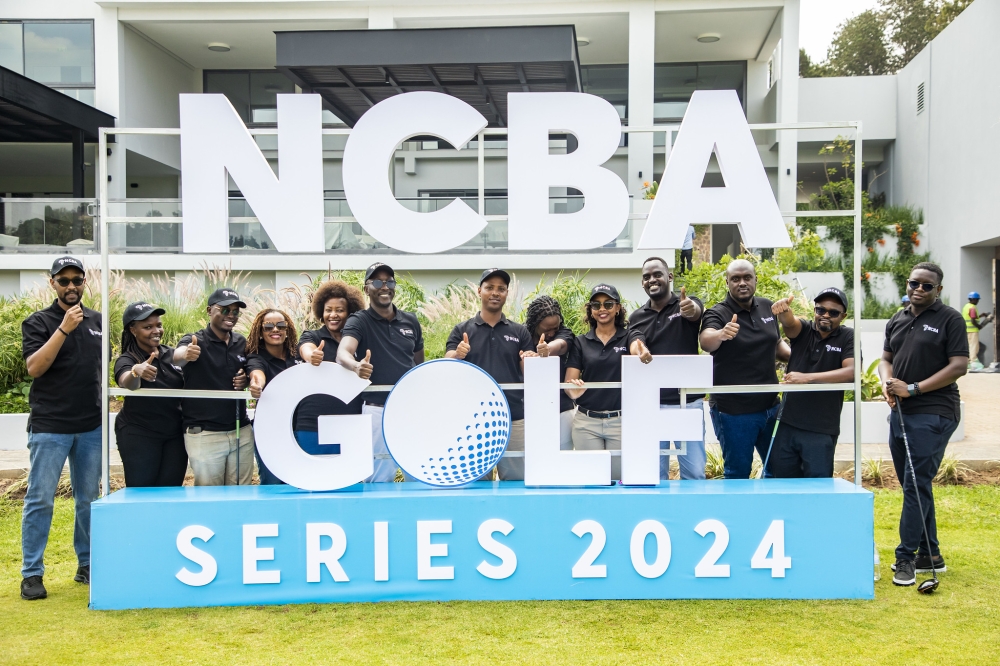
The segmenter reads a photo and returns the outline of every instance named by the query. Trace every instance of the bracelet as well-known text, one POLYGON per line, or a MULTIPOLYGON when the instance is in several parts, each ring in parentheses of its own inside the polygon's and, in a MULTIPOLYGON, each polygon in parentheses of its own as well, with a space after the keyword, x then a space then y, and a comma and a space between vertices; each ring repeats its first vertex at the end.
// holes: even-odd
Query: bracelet
POLYGON ((138 375, 135 371, 135 366, 133 366, 130 370, 131 375, 135 378, 140 379, 141 379, 140 375, 138 375))
POLYGON ((61 326, 57 326, 57 331, 63 334, 63 335, 67 337, 70 335, 62 329, 61 326))
POLYGON ((915 395, 918 396, 922 395, 922 393, 918 382, 914 382, 913 384, 914 390, 915 395))

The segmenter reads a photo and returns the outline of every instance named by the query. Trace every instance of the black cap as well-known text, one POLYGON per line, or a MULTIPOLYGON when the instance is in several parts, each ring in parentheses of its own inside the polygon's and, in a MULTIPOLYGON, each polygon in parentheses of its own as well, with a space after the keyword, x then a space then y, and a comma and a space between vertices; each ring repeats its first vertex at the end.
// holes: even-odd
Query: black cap
POLYGON ((504 282, 509 286, 511 279, 510 275, 505 270, 497 268, 491 268, 486 270, 482 273, 479 284, 481 284, 491 277, 498 275, 503 278, 504 282))
POLYGON ((849 307, 847 295, 840 289, 833 287, 828 287, 819 292, 814 299, 814 303, 827 296, 831 296, 839 300, 846 310, 849 307))
POLYGON ((390 276, 394 277, 394 271, 391 267, 384 263, 380 262, 376 262, 367 268, 365 275, 365 281, 369 280, 374 273, 380 270, 384 270, 388 272, 390 276))
POLYGON ((126 326, 135 321, 140 321, 154 315, 161 315, 165 314, 165 310, 145 302, 136 302, 128 305, 123 312, 123 325, 126 326))
POLYGON ((597 294, 604 294, 619 302, 621 301, 618 290, 614 286, 604 283, 600 283, 594 287, 591 291, 590 299, 592 300, 597 294))
POLYGON ((240 300, 238 293, 234 290, 226 288, 220 288, 215 291, 209 296, 208 303, 209 306, 217 305, 226 306, 235 304, 243 308, 247 307, 246 303, 240 300))
POLYGON ((80 260, 70 256, 65 256, 59 258, 54 261, 50 272, 50 276, 54 276, 64 269, 70 267, 74 267, 85 273, 86 272, 82 263, 80 260))

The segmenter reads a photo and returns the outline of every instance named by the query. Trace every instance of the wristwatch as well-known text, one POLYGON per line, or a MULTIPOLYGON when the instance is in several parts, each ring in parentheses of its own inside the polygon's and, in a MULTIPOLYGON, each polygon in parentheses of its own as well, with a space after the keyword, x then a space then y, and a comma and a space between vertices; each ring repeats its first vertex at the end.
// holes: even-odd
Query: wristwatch
POLYGON ((917 396, 921 395, 921 393, 918 382, 915 382, 906 386, 910 396, 917 396))

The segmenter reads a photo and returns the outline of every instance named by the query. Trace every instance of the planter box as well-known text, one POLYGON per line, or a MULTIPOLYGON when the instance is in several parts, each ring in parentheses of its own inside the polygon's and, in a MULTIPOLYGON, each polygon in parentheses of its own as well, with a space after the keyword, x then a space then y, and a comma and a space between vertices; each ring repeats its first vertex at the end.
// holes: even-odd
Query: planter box
MULTIPOLYGON (((20 414, 0 414, 0 446, 0 450, 23 450, 27 448, 28 435, 27 430, 28 413, 20 414)), ((116 413, 111 413, 110 418, 110 447, 117 449, 114 428, 116 413)))

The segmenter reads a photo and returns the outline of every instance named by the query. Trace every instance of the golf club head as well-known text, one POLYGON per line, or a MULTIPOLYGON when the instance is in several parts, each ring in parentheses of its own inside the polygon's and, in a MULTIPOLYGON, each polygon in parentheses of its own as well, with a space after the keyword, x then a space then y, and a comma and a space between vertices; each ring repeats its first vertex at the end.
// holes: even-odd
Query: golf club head
POLYGON ((939 584, 939 580, 935 578, 936 579, 926 580, 921 583, 920 584, 917 589, 918 593, 925 594, 931 594, 938 588, 939 584))

